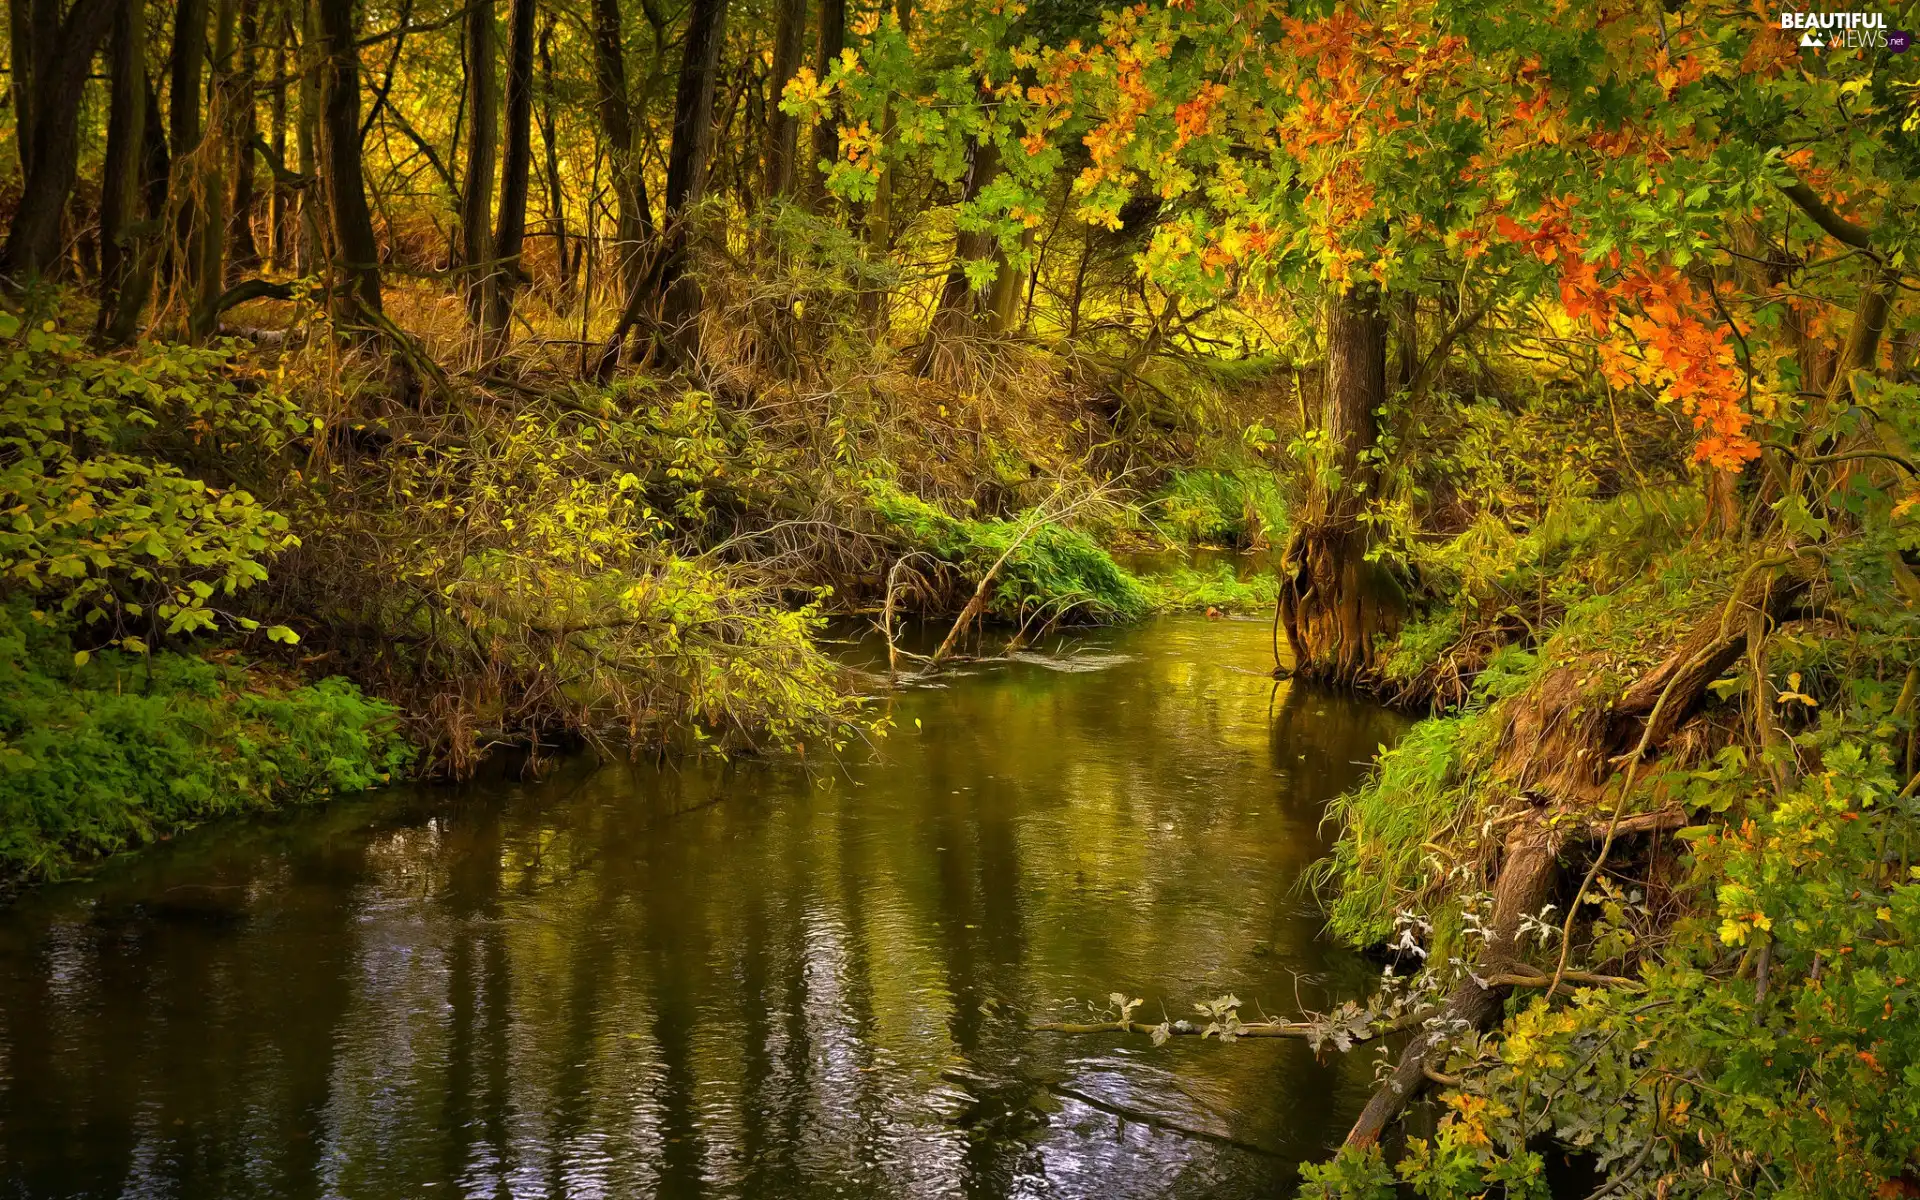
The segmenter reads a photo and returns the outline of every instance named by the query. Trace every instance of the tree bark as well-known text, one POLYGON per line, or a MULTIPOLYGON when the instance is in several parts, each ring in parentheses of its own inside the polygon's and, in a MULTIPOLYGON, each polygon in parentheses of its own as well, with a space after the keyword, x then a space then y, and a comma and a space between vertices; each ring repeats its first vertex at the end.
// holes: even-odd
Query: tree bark
POLYGON ((382 314, 378 253, 362 176, 359 113, 359 61, 355 38, 354 0, 311 0, 317 5, 323 58, 320 138, 328 205, 331 211, 336 266, 340 274, 331 293, 335 320, 342 325, 364 327, 369 319, 382 314))
POLYGON ((257 47, 259 37, 258 0, 241 0, 238 54, 231 96, 231 158, 234 171, 228 258, 233 272, 249 271, 259 267, 260 257, 253 226, 256 190, 253 140, 258 130, 256 95, 257 47))
POLYGON ((558 150, 557 103, 552 47, 557 18, 550 11, 542 25, 538 47, 542 80, 542 130, 548 214, 556 245, 557 275, 557 291, 564 307, 570 302, 574 283, 574 268, 579 256, 572 249, 558 150))
POLYGON ((1387 324, 1376 289, 1358 286, 1346 294, 1329 297, 1324 308, 1327 355, 1322 416, 1323 456, 1311 478, 1306 515, 1291 540, 1282 562, 1281 614, 1299 674, 1347 685, 1365 680, 1376 668, 1376 639, 1397 626, 1401 605, 1397 586, 1379 565, 1366 561, 1370 540, 1361 514, 1378 481, 1371 455, 1378 442, 1377 411, 1385 402, 1387 324))
MULTIPOLYGON (((816 46, 815 74, 823 81, 840 57, 846 45, 846 0, 820 0, 818 36, 816 46)), ((824 161, 830 166, 839 157, 839 120, 836 106, 820 117, 813 130, 813 156, 816 164, 810 164, 805 177, 808 181, 808 194, 815 199, 817 207, 824 204, 828 196, 823 175, 817 173, 817 162, 824 161)))
POLYGON ((635 296, 643 285, 644 241, 651 223, 647 210, 630 109, 624 50, 623 23, 618 0, 592 0, 596 90, 601 128, 607 142, 615 196, 618 277, 627 296, 635 296))
POLYGON ((661 268, 660 291, 667 349, 685 363, 699 356, 699 322, 703 301, 698 281, 690 274, 694 211, 704 194, 713 123, 713 101, 726 12, 726 0, 693 0, 677 89, 666 186, 666 244, 661 268))
POLYGON ((803 55, 807 21, 807 0, 775 0, 775 25, 770 83, 770 104, 764 151, 765 172, 764 191, 769 199, 791 195, 796 177, 798 121, 779 108, 785 85, 798 73, 803 55))
POLYGON ((96 334, 105 338, 113 326, 123 287, 128 283, 139 254, 132 231, 141 215, 147 130, 146 25, 143 0, 121 0, 115 6, 112 30, 107 144, 102 179, 101 217, 102 267, 96 334))
POLYGON ((317 6, 320 0, 302 0, 302 36, 299 57, 301 72, 296 132, 298 136, 298 172, 308 183, 297 195, 300 234, 295 245, 295 271, 303 275, 314 273, 328 256, 321 231, 331 223, 325 211, 324 193, 318 184, 316 174, 320 157, 320 129, 322 102, 323 50, 317 6))
POLYGON ((466 286, 466 302, 470 317, 478 326, 489 310, 487 298, 492 289, 495 252, 492 237, 492 193, 495 177, 498 136, 499 98, 495 68, 498 55, 493 0, 474 0, 465 19, 465 44, 469 132, 468 159, 461 206, 462 252, 466 286))
POLYGON ((78 172, 78 108, 94 54, 113 20, 115 0, 78 0, 58 25, 57 40, 32 66, 31 170, 26 174, 21 200, 0 257, 0 272, 19 284, 47 273, 59 259, 61 218, 78 172))
POLYGON ((506 93, 506 142, 494 252, 498 267, 492 274, 493 284, 488 291, 484 328, 485 358, 493 360, 506 350, 514 294, 522 280, 521 258, 524 242, 531 161, 532 71, 536 0, 511 0, 506 93))
MULTIPOLYGON (((1559 837, 1544 816, 1525 820, 1507 837, 1495 886, 1490 934, 1473 972, 1483 979, 1508 973, 1508 969, 1522 965, 1522 919, 1538 913, 1550 897, 1558 872, 1559 837)), ((1378 1086, 1347 1136, 1346 1145, 1359 1150, 1373 1146, 1411 1098, 1427 1084, 1427 1069, 1445 1051, 1446 1034, 1421 1031, 1409 1042, 1389 1079, 1378 1086)), ((1456 986, 1442 1014, 1432 1023, 1439 1030, 1486 1030, 1499 1019, 1510 987, 1484 986, 1470 975, 1456 986)))
POLYGON ((217 302, 224 288, 223 262, 227 238, 225 157, 230 148, 233 119, 234 80, 233 75, 235 0, 218 0, 214 23, 213 52, 214 77, 211 92, 211 121, 198 152, 200 170, 191 236, 189 241, 191 297, 188 335, 196 341, 210 334, 218 317, 217 302))
MULTIPOLYGON (((935 308, 917 365, 917 371, 923 375, 932 370, 945 341, 971 331, 981 302, 967 274, 968 264, 988 259, 996 252, 996 240, 990 231, 960 231, 956 233, 954 255, 935 308)), ((1000 172, 999 153, 996 145, 990 140, 970 145, 969 164, 962 188, 962 206, 972 203, 1000 172)))
POLYGON ((1023 231, 1021 245, 1030 266, 1017 270, 1003 248, 996 248, 996 275, 989 295, 988 308, 991 331, 1001 334, 1012 332, 1018 323, 1019 306, 1025 283, 1031 271, 1031 257, 1034 240, 1033 229, 1023 231))
MULTIPOLYGON (((205 99, 204 74, 210 51, 206 35, 210 0, 177 0, 169 65, 168 102, 168 140, 172 164, 181 169, 200 146, 205 99)), ((197 216, 191 187, 177 188, 170 182, 175 213, 174 237, 166 249, 164 275, 169 281, 186 277, 191 282, 197 216)))
MULTIPOLYGON (((274 158, 283 164, 286 160, 288 121, 287 86, 287 47, 291 32, 288 11, 291 5, 283 3, 275 17, 272 69, 273 85, 270 100, 269 144, 274 158)), ((268 197, 268 260, 273 269, 286 270, 292 263, 292 237, 289 187, 276 176, 268 197)))

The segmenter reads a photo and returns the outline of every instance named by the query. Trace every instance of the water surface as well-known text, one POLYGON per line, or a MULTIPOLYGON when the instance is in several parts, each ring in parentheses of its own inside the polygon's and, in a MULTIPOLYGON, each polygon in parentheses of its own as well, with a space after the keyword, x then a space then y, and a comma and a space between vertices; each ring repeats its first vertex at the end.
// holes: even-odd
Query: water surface
POLYGON ((686 765, 567 763, 544 779, 401 791, 279 819, 207 828, 0 912, 0 1197, 1245 1197, 1278 1195, 1301 1158, 1322 1156, 1366 1097, 1371 1056, 1318 1063, 1302 1044, 1076 1037, 1027 1031, 1026 1017, 1069 1018, 1115 990, 1145 998, 1149 1018, 1233 991, 1248 1017, 1288 1015, 1364 993, 1374 968, 1326 942, 1299 874, 1324 848, 1319 816, 1399 722, 1352 700, 1272 683, 1266 623, 1175 618, 1087 635, 891 696, 892 734, 840 761, 686 765))

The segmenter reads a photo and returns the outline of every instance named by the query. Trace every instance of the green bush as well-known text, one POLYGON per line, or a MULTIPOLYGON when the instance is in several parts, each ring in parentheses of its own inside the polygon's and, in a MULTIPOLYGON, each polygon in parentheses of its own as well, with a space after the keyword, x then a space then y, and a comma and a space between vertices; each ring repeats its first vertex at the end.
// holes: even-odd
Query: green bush
MULTIPOLYGON (((94 356, 77 337, 59 332, 52 322, 25 330, 14 315, 0 311, 0 567, 0 588, 34 594, 40 604, 88 627, 90 644, 145 648, 138 632, 190 633, 220 627, 258 628, 258 622, 220 608, 266 575, 264 559, 296 542, 285 517, 263 505, 243 488, 223 487, 184 471, 156 445, 169 438, 186 443, 182 451, 230 461, 242 454, 271 454, 312 427, 289 401, 266 387, 243 389, 231 375, 228 351, 184 346, 144 346, 129 356, 94 356)), ((276 626, 269 636, 292 641, 292 632, 276 626)))
POLYGON ((396 710, 337 678, 302 687, 263 683, 242 668, 172 651, 143 656, 112 650, 76 664, 70 639, 43 616, 15 606, 0 611, 0 889, 63 874, 80 861, 138 845, 214 816, 294 805, 387 782, 406 767, 413 753, 399 731, 396 710))

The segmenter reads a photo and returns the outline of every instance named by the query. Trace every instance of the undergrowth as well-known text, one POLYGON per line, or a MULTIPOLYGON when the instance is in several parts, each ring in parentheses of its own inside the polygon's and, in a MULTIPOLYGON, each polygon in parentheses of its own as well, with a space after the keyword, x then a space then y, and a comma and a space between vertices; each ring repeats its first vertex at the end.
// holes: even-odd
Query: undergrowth
POLYGON ((336 677, 301 686, 278 673, 166 650, 146 655, 110 650, 77 663, 71 638, 17 606, 0 609, 0 891, 68 873, 87 859, 142 845, 213 817, 287 807, 386 783, 407 770, 414 753, 400 732, 397 710, 336 677))

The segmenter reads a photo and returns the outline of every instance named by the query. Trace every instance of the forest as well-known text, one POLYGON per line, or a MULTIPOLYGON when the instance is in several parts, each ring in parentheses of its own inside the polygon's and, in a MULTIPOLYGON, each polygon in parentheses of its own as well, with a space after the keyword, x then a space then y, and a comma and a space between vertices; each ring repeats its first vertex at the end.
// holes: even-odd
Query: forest
POLYGON ((1920 1197, 1920 432, 1920 10, 1827 14, 1693 0, 1140 0, 85 0, 9 0, 0 185, 0 897, 46 892, 121 852, 389 784, 539 773, 578 758, 832 763, 919 734, 890 696, 1100 630, 1259 625, 1253 671, 1309 695, 1356 697, 1410 719, 1326 810, 1321 854, 1299 882, 1327 938, 1371 963, 1365 994, 1277 1018, 1225 994, 1182 1021, 1130 984, 1082 1022, 1033 1021, 1035 1035, 1147 1054, 1181 1037, 1220 1057, 1271 1037, 1372 1064, 1349 1128, 1297 1166, 1301 1197, 1920 1197), (850 664, 847 637, 879 638, 876 664, 850 664))

